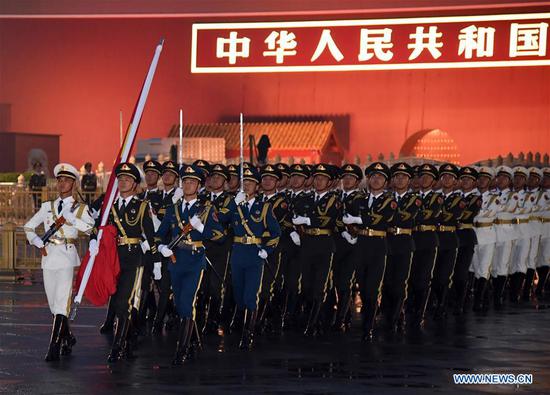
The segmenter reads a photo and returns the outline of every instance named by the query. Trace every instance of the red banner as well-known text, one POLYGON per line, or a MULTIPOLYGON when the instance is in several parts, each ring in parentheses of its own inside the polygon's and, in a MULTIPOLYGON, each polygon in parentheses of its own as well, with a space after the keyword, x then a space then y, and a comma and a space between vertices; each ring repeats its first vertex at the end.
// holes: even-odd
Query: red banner
POLYGON ((309 21, 297 22, 205 23, 193 24, 191 72, 196 73, 232 73, 377 70, 400 69, 459 68, 529 66, 550 65, 550 52, 547 41, 550 13, 528 14, 364 20, 309 21))

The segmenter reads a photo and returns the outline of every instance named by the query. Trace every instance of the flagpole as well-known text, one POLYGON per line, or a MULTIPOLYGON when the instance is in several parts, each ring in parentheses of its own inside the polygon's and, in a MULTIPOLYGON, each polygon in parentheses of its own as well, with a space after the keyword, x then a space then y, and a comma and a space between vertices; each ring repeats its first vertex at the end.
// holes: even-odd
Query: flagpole
POLYGON ((119 126, 120 146, 122 146, 123 140, 123 125, 122 114, 122 110, 120 110, 119 115, 119 126))
MULTIPOLYGON (((179 116, 179 155, 178 162, 180 170, 183 165, 183 115, 183 111, 184 110, 180 109, 179 116)), ((180 187, 181 188, 182 186, 182 181, 181 177, 179 181, 180 187)))
MULTIPOLYGON (((97 243, 100 244, 103 233, 102 227, 106 225, 112 205, 118 189, 117 181, 114 170, 118 164, 127 161, 136 138, 137 132, 152 82, 164 44, 164 39, 161 39, 155 50, 154 55, 144 82, 129 125, 118 155, 114 163, 112 172, 110 177, 106 194, 107 199, 104 199, 101 210, 101 214, 100 229, 97 236, 97 243)), ((70 315, 70 319, 74 320, 77 309, 80 304, 94 265, 95 259, 95 255, 91 255, 86 266, 78 292, 74 299, 74 303, 70 315)))
POLYGON ((244 177, 243 173, 244 155, 244 128, 243 113, 240 113, 240 191, 242 192, 244 191, 243 182, 244 177))

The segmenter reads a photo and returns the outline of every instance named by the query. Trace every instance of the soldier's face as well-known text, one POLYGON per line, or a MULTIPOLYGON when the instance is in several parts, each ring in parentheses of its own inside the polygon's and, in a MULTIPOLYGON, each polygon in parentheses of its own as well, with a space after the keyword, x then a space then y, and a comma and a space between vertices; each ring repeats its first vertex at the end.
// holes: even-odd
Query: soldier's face
POLYGON ((118 178, 118 188, 121 194, 122 193, 126 193, 130 192, 135 188, 136 184, 133 178, 129 176, 125 175, 120 175, 118 178))
POLYGON ((476 181, 474 180, 470 177, 462 177, 460 180, 461 187, 463 191, 469 191, 473 189, 475 187, 476 181))
POLYGON ((513 180, 513 182, 514 188, 519 189, 525 188, 524 187, 526 183, 526 176, 522 174, 515 174, 513 180))
POLYGON ((311 187, 313 184, 313 177, 308 177, 310 178, 307 178, 304 186, 307 188, 311 187))
POLYGON ((434 177, 428 174, 422 174, 419 179, 420 187, 424 189, 428 189, 431 188, 435 180, 434 177))
POLYGON ((382 190, 385 186, 387 181, 386 179, 382 174, 378 173, 373 173, 369 178, 369 187, 371 191, 377 191, 382 190))
POLYGON ((480 176, 478 179, 477 184, 478 182, 478 187, 481 189, 488 189, 491 181, 491 178, 490 178, 486 176, 480 176))
POLYGON ((400 191, 408 189, 410 182, 410 178, 406 175, 401 173, 397 173, 392 179, 393 185, 395 189, 400 191))
POLYGON ((231 175, 228 184, 228 186, 230 190, 234 190, 238 189, 239 185, 239 177, 235 175, 231 175))
POLYGON ((529 188, 533 189, 538 187, 540 185, 541 179, 538 175, 531 173, 528 179, 527 183, 529 188))
POLYGON ((183 191, 185 196, 192 196, 196 195, 200 184, 198 180, 189 178, 187 178, 182 181, 183 191))
POLYGON ((66 177, 60 176, 62 177, 57 177, 57 190, 59 194, 66 194, 71 193, 74 185, 74 180, 68 177, 66 177))
POLYGON ((224 184, 225 180, 225 178, 219 174, 215 173, 217 174, 213 174, 210 178, 210 187, 214 190, 218 190, 222 188, 224 184))
POLYGON ((170 172, 165 172, 162 176, 162 180, 164 185, 166 186, 170 186, 170 187, 174 185, 176 181, 176 176, 174 173, 170 172))
POLYGON ((453 175, 449 174, 443 174, 440 179, 441 179, 441 183, 442 187, 446 189, 450 189, 454 188, 455 184, 457 181, 457 180, 453 175))
POLYGON ((159 175, 157 172, 153 171, 146 171, 145 174, 145 181, 148 187, 149 186, 157 186, 159 175))
POLYGON ((550 176, 544 176, 543 179, 542 183, 542 187, 545 189, 549 189, 550 187, 550 176))
POLYGON ((511 181, 509 176, 503 174, 499 174, 496 179, 496 183, 497 187, 501 190, 507 189, 509 186, 511 181))
POLYGON ((243 189, 245 193, 249 196, 252 196, 256 194, 258 187, 258 183, 255 182, 251 180, 244 180, 243 183, 243 189))
POLYGON ((327 190, 329 188, 330 184, 330 180, 327 176, 318 174, 314 178, 314 182, 313 180, 314 187, 317 192, 323 192, 327 190))
POLYGON ((282 175, 281 179, 279 180, 277 184, 277 188, 281 189, 286 188, 289 182, 289 177, 286 175, 282 175))
POLYGON ((277 183, 277 178, 272 176, 267 175, 263 177, 262 178, 261 186, 264 191, 269 192, 270 192, 276 189, 277 183))
POLYGON ((303 187, 305 183, 306 178, 302 176, 298 175, 295 174, 290 177, 290 187, 293 189, 298 189, 303 187))
POLYGON ((342 182, 342 186, 345 191, 347 191, 355 189, 359 183, 359 180, 355 177, 351 175, 347 174, 341 178, 342 182))

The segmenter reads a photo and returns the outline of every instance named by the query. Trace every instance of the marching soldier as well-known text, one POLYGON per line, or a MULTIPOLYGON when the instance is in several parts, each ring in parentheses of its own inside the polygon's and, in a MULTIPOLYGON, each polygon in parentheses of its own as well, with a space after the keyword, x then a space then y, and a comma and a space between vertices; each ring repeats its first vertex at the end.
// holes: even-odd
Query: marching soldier
POLYGON ((508 274, 513 242, 516 237, 516 230, 514 229, 515 217, 515 213, 517 205, 517 196, 514 198, 510 188, 513 175, 512 169, 507 166, 499 166, 496 170, 496 182, 498 198, 500 205, 495 222, 496 236, 495 250, 491 268, 491 275, 493 288, 494 306, 497 310, 502 309, 502 302, 503 294, 508 274))
POLYGON ((490 190, 490 184, 495 174, 494 169, 489 167, 481 167, 478 171, 477 187, 482 201, 480 210, 474 219, 474 230, 476 234, 477 243, 474 248, 474 253, 472 259, 472 267, 474 274, 474 290, 473 311, 478 312, 486 310, 488 307, 485 302, 487 293, 487 281, 489 280, 490 270, 495 248, 496 238, 496 229, 494 223, 500 202, 498 194, 490 190))
MULTIPOLYGON (((109 363, 116 362, 122 358, 131 356, 131 352, 128 335, 131 324, 131 313, 133 308, 139 308, 138 302, 143 268, 144 255, 140 244, 146 239, 155 263, 160 261, 160 256, 157 250, 154 228, 148 207, 148 203, 138 198, 135 193, 141 178, 138 168, 130 163, 120 163, 114 170, 118 181, 119 197, 114 203, 109 214, 108 224, 113 225, 116 229, 117 238, 116 239, 117 251, 120 264, 120 272, 115 293, 112 297, 118 321, 111 351, 108 358, 109 363)), ((95 227, 90 242, 89 249, 90 255, 97 255, 99 248, 96 238, 97 229, 95 227)))
POLYGON ((229 174, 229 179, 226 183, 226 190, 231 194, 234 196, 238 193, 240 185, 240 166, 238 165, 230 164, 227 166, 227 170, 229 174))
POLYGON ((543 177, 541 186, 542 192, 542 196, 539 201, 539 204, 541 208, 540 215, 542 226, 541 237, 539 247, 539 251, 537 259, 537 269, 538 283, 535 292, 537 299, 542 300, 545 296, 545 288, 550 267, 550 168, 547 167, 542 169, 543 171, 543 177))
MULTIPOLYGON (((293 226, 294 228, 289 234, 292 243, 284 243, 283 247, 286 253, 283 261, 281 265, 281 270, 283 278, 284 304, 282 324, 283 329, 293 326, 296 321, 301 270, 301 263, 299 256, 303 227, 295 227, 291 222, 285 226, 288 227, 293 226)), ((306 166, 299 164, 293 164, 290 168, 290 176, 289 209, 291 217, 304 216, 309 211, 311 199, 311 194, 305 190, 306 181, 310 175, 310 171, 306 166)))
POLYGON ((530 302, 537 261, 537 257, 539 250, 540 241, 543 229, 543 224, 540 215, 542 208, 540 204, 543 200, 543 192, 540 187, 543 176, 543 171, 535 167, 528 168, 529 176, 527 181, 528 195, 525 205, 530 214, 529 219, 530 248, 527 260, 527 267, 525 280, 521 297, 523 302, 530 302))
POLYGON ((260 177, 255 168, 251 167, 243 170, 244 181, 242 190, 229 205, 229 213, 234 234, 233 245, 231 255, 231 268, 233 287, 237 309, 235 315, 235 319, 241 315, 243 316, 243 329, 239 348, 248 349, 252 347, 257 314, 257 307, 258 295, 261 284, 265 260, 275 249, 279 241, 280 229, 270 204, 261 202, 258 198, 257 193, 260 177))
POLYGON ((304 332, 306 336, 318 334, 318 323, 320 309, 326 295, 326 290, 332 263, 333 254, 335 249, 334 240, 331 236, 336 225, 336 221, 340 214, 341 205, 335 193, 330 191, 333 174, 329 167, 323 163, 314 166, 312 171, 314 194, 310 195, 307 210, 292 219, 292 223, 296 226, 302 226, 300 258, 302 278, 301 285, 306 307, 307 324, 304 332))
POLYGON ((199 192, 199 196, 204 197, 202 198, 207 197, 207 196, 210 191, 210 171, 211 167, 209 163, 209 162, 206 161, 201 159, 199 159, 194 162, 193 161, 193 165, 199 168, 203 171, 205 178, 204 185, 201 185, 199 192))
POLYGON ((384 163, 374 162, 365 170, 365 174, 368 178, 368 185, 369 191, 363 199, 358 199, 357 203, 343 219, 345 225, 354 225, 354 232, 358 238, 356 251, 357 257, 355 261, 357 265, 356 274, 359 285, 362 302, 362 322, 363 332, 362 341, 369 341, 373 340, 373 333, 378 305, 379 292, 382 282, 386 265, 387 243, 387 228, 395 213, 397 205, 391 193, 384 190, 390 177, 390 169, 384 163))
POLYGON ((438 223, 437 231, 439 242, 439 247, 433 273, 431 289, 432 293, 435 319, 442 318, 446 315, 446 300, 450 285, 451 276, 454 269, 459 245, 458 241, 457 230, 458 221, 462 214, 466 206, 465 202, 460 191, 455 189, 459 175, 459 169, 454 164, 446 163, 441 166, 439 170, 439 177, 441 182, 443 203, 441 212, 438 223))
MULTIPOLYGON (((221 322, 222 301, 226 302, 224 298, 229 297, 225 283, 228 271, 229 259, 229 255, 232 243, 232 238, 228 237, 222 238, 218 237, 210 240, 205 240, 206 252, 208 258, 212 266, 207 268, 205 280, 205 299, 207 315, 206 325, 203 329, 203 333, 216 333, 221 322)), ((229 211, 229 205, 233 198, 232 195, 224 190, 224 185, 229 179, 229 173, 223 164, 214 164, 211 168, 210 177, 210 192, 207 194, 208 200, 216 209, 219 214, 220 226, 223 226, 223 233, 227 235, 228 231, 229 225, 226 215, 229 211)))
POLYGON ((180 172, 183 183, 183 198, 168 208, 156 235, 164 242, 159 247, 159 252, 166 258, 176 257, 168 266, 177 311, 180 318, 175 356, 172 362, 173 365, 180 365, 192 356, 190 345, 195 329, 195 299, 206 263, 204 241, 210 239, 214 240, 223 238, 223 229, 218 220, 215 207, 208 202, 206 206, 197 199, 200 185, 204 183, 205 177, 203 171, 197 166, 183 166, 180 172), (172 240, 177 240, 181 235, 181 240, 172 247, 172 240))
POLYGON ((288 190, 290 175, 290 168, 287 164, 283 163, 279 163, 275 165, 275 166, 281 175, 281 177, 277 184, 277 191, 282 194, 286 196, 288 190))
MULTIPOLYGON (((159 294, 156 315, 154 321, 152 330, 154 334, 160 334, 164 326, 164 320, 168 310, 172 310, 171 289, 170 273, 168 269, 169 263, 169 259, 162 259, 162 262, 156 262, 153 268, 153 276, 157 283, 159 294)), ((178 168, 178 164, 170 160, 162 163, 162 174, 161 176, 164 188, 163 192, 159 192, 160 202, 159 207, 156 213, 158 220, 162 221, 166 212, 167 208, 171 206, 181 198, 181 190, 175 186, 179 177, 178 168)))
POLYGON ((531 208, 528 203, 528 193, 526 190, 526 184, 529 174, 527 169, 521 166, 514 167, 513 185, 514 191, 511 199, 516 200, 515 219, 514 227, 516 232, 516 241, 513 243, 509 270, 510 294, 510 301, 513 303, 519 303, 520 296, 527 271, 527 261, 529 256, 531 233, 529 221, 530 212, 531 208))
MULTIPOLYGON (((337 235, 334 236, 335 244, 335 250, 333 266, 333 282, 338 301, 336 311, 336 315, 332 323, 333 330, 346 331, 348 328, 348 321, 350 317, 350 310, 352 303, 352 289, 355 270, 355 258, 354 251, 357 239, 342 221, 340 217, 337 222, 337 235)), ((364 197, 363 193, 359 191, 359 185, 363 178, 363 172, 359 166, 352 164, 345 164, 341 168, 342 194, 341 198, 342 206, 342 215, 348 213, 356 203, 356 200, 364 197)))
POLYGON ((388 229, 388 255, 382 290, 382 311, 385 316, 386 326, 392 332, 396 332, 404 301, 406 297, 406 285, 409 275, 414 247, 412 232, 414 225, 414 221, 422 203, 418 195, 409 189, 413 173, 413 168, 405 162, 398 162, 391 167, 391 178, 394 196, 398 206, 388 229))
POLYGON ((80 265, 80 259, 75 245, 79 231, 90 235, 94 225, 94 221, 86 204, 79 203, 74 199, 73 194, 77 187, 79 173, 72 165, 60 162, 54 169, 59 197, 54 200, 42 203, 38 212, 23 226, 28 242, 42 250, 42 264, 44 286, 50 310, 54 318, 49 348, 45 360, 50 361, 58 361, 61 355, 69 355, 77 342, 69 327, 68 315, 70 310, 74 268, 80 265), (46 242, 36 234, 35 229, 43 223, 46 232, 56 230, 46 242))
POLYGON ((454 310, 455 315, 460 315, 464 313, 464 307, 468 285, 468 272, 471 265, 475 249, 477 242, 476 233, 474 229, 474 219, 480 211, 482 204, 482 199, 476 187, 478 175, 477 170, 472 167, 461 167, 459 174, 459 179, 465 205, 464 210, 460 216, 457 228, 457 234, 459 241, 459 246, 455 265, 452 278, 452 285, 454 292, 455 303, 454 310))
POLYGON ((436 229, 443 202, 441 195, 433 189, 436 181, 439 177, 438 169, 430 164, 423 164, 418 169, 419 197, 422 203, 420 210, 416 215, 413 237, 415 247, 408 284, 409 295, 407 301, 407 307, 412 317, 410 321, 413 327, 420 328, 423 324, 426 307, 429 296, 433 269, 435 264, 439 240, 436 229))
POLYGON ((273 165, 267 164, 261 168, 260 172, 262 192, 260 197, 263 202, 271 205, 275 217, 281 229, 281 235, 279 243, 273 252, 266 261, 267 268, 264 272, 260 295, 258 311, 258 319, 261 330, 274 327, 267 322, 270 321, 280 327, 281 308, 280 291, 275 289, 279 276, 282 253, 283 243, 288 244, 290 242, 289 233, 293 229, 287 226, 288 222, 288 203, 284 193, 277 192, 277 188, 282 178, 282 173, 273 165), (275 300, 275 291, 280 299, 275 300))

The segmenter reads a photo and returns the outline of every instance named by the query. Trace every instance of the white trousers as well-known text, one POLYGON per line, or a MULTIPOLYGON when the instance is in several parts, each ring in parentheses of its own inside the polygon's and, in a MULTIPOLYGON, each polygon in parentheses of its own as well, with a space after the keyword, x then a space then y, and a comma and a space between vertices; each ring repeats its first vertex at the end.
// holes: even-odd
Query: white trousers
POLYGON ((74 270, 73 266, 68 268, 56 269, 43 269, 43 275, 44 285, 50 310, 53 315, 60 314, 68 316, 70 308, 72 292, 74 270))
POLYGON ((527 269, 527 261, 529 256, 530 244, 530 238, 525 239, 521 239, 515 240, 513 245, 508 274, 521 273, 526 273, 527 269))
POLYGON ((490 271, 492 277, 503 276, 507 276, 508 272, 512 248, 514 241, 506 241, 504 242, 499 242, 495 243, 495 249, 490 271))
POLYGON ((546 237, 548 238, 541 238, 540 240, 539 247, 539 251, 537 259, 537 262, 536 267, 550 266, 550 238, 546 237))
POLYGON ((471 266, 471 268, 474 273, 476 279, 483 278, 488 279, 490 274, 491 263, 492 263, 495 250, 495 242, 490 244, 479 244, 475 246, 475 248, 471 266))

